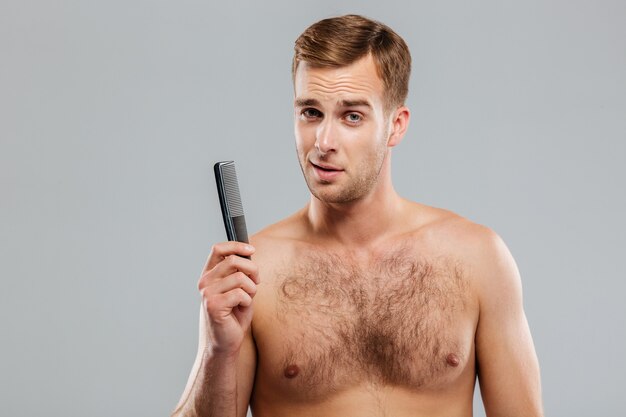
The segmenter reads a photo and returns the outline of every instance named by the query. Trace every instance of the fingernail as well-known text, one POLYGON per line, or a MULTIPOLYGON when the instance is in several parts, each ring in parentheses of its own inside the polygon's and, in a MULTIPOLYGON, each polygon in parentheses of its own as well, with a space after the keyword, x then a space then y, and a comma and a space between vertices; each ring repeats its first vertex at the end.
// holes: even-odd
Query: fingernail
POLYGON ((254 249, 251 245, 247 245, 245 246, 246 250, 250 251, 254 251, 254 249))

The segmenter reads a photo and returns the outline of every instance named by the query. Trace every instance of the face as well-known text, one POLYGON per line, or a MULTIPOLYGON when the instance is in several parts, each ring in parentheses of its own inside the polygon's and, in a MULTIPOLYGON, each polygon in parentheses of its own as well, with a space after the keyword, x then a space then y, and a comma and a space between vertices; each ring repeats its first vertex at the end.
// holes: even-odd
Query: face
POLYGON ((345 203, 357 200, 370 193, 377 185, 383 165, 387 155, 392 124, 391 119, 385 115, 382 80, 378 77, 373 59, 368 56, 348 66, 337 68, 314 68, 303 62, 299 63, 295 79, 295 95, 294 108, 296 147, 300 165, 311 193, 320 200, 331 203, 345 203))

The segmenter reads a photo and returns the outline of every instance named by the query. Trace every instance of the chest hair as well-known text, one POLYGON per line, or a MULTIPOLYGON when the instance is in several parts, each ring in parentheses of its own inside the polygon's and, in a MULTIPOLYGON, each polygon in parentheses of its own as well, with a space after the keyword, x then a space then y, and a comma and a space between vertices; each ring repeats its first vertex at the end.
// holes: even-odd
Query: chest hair
POLYGON ((446 371, 445 355, 451 352, 461 353, 460 342, 455 331, 455 321, 465 310, 467 298, 467 286, 462 267, 455 261, 443 258, 416 259, 403 249, 361 264, 333 253, 316 252, 304 254, 291 266, 280 272, 276 282, 277 300, 276 319, 284 339, 282 369, 296 365, 301 371, 298 377, 301 384, 311 387, 322 384, 331 390, 364 378, 377 383, 409 386, 415 389, 432 383, 446 371))

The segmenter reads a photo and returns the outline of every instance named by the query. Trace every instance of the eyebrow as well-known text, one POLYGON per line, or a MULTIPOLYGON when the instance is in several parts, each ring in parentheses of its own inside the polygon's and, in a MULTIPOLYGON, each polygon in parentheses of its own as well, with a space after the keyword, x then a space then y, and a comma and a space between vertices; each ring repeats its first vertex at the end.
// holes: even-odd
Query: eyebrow
MULTIPOLYGON (((357 99, 355 100, 340 100, 338 103, 340 107, 366 107, 371 109, 372 107, 369 101, 362 99, 357 99)), ((306 107, 311 106, 318 107, 322 104, 316 99, 308 98, 310 99, 297 99, 293 102, 295 107, 306 107)))
POLYGON ((372 108, 371 104, 366 100, 362 99, 358 99, 356 100, 341 100, 339 103, 341 107, 363 107, 372 108))
POLYGON ((320 102, 318 100, 314 99, 296 99, 294 102, 294 106, 297 107, 304 107, 313 106, 318 107, 320 106, 320 102))

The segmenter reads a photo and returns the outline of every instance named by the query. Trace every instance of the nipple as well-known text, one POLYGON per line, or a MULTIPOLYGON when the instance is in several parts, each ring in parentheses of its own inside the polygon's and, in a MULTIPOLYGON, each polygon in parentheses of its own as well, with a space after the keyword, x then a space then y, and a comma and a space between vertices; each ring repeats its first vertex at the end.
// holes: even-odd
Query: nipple
POLYGON ((447 355, 446 360, 447 364, 454 367, 458 366, 460 364, 460 360, 457 355, 453 354, 455 353, 451 353, 447 355))
POLYGON ((290 378, 290 379, 295 377, 298 375, 299 371, 299 369, 297 365, 293 364, 288 366, 287 366, 284 371, 284 373, 285 377, 290 378))

